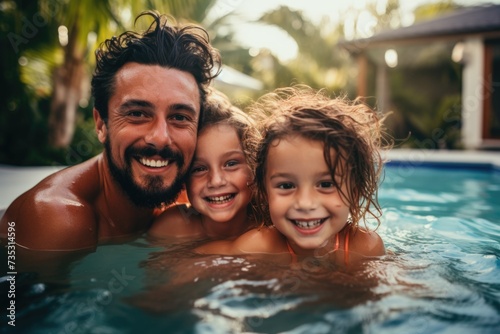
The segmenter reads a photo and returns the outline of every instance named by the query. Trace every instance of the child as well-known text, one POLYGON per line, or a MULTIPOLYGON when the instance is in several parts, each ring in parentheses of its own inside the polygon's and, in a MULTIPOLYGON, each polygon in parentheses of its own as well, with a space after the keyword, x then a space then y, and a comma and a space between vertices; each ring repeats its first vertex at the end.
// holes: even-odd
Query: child
POLYGON ((293 259, 297 256, 309 256, 322 257, 341 265, 355 262, 366 256, 376 256, 385 254, 384 244, 378 234, 359 226, 360 221, 364 222, 367 214, 373 215, 379 225, 381 210, 377 200, 377 189, 382 166, 382 161, 379 151, 381 144, 381 120, 374 111, 362 104, 348 102, 342 98, 330 99, 321 93, 304 86, 297 86, 290 88, 280 89, 264 96, 254 105, 253 110, 261 122, 260 126, 262 138, 257 149, 255 174, 259 207, 267 227, 252 229, 235 240, 211 242, 196 249, 200 253, 242 254, 247 253, 290 253, 293 259))
POLYGON ((204 117, 200 122, 197 146, 186 186, 188 199, 191 204, 182 204, 171 207, 164 211, 154 222, 148 233, 152 236, 161 238, 170 237, 195 239, 223 239, 237 237, 247 230, 254 222, 251 201, 253 194, 251 183, 253 176, 249 164, 256 150, 250 145, 256 141, 247 139, 256 134, 256 129, 251 118, 230 103, 228 99, 221 93, 214 90, 207 97, 207 101, 204 107, 204 117))

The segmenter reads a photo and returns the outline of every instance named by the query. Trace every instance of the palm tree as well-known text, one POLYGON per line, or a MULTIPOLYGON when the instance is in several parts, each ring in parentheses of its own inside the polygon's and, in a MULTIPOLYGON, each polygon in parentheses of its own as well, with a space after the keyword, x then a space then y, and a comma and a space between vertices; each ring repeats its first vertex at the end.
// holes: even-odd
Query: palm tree
POLYGON ((44 14, 50 25, 57 26, 58 35, 57 46, 53 45, 61 54, 60 63, 52 63, 42 54, 31 54, 36 59, 37 55, 40 59, 45 60, 45 70, 51 72, 52 84, 50 110, 48 125, 49 144, 54 147, 67 147, 70 143, 73 136, 77 110, 82 97, 88 98, 88 70, 87 63, 96 42, 105 36, 109 36, 124 25, 119 14, 115 12, 127 4, 123 1, 100 1, 96 0, 84 1, 69 1, 61 4, 56 8, 50 7, 52 2, 48 0, 39 0, 40 11, 44 14))

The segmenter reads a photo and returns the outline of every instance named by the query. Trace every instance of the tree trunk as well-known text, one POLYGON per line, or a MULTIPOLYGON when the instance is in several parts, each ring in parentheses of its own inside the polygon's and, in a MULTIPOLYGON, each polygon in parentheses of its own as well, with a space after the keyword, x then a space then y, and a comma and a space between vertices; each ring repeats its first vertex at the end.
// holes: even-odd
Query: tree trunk
POLYGON ((53 78, 53 93, 51 102, 48 129, 49 127, 49 144, 54 147, 59 148, 63 148, 69 146, 73 137, 75 126, 76 114, 79 102, 82 96, 82 84, 85 72, 84 55, 84 48, 80 47, 78 39, 78 27, 76 23, 73 27, 70 27, 70 32, 68 38, 68 43, 65 48, 65 56, 63 65, 55 70, 53 78))

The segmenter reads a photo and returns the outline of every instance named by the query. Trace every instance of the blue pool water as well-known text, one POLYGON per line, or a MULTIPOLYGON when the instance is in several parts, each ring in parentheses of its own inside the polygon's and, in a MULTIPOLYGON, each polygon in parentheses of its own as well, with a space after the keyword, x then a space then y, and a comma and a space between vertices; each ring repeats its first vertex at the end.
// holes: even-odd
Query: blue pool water
MULTIPOLYGON (((124 244, 102 246, 95 252, 73 262, 69 268, 41 277, 28 273, 18 274, 16 285, 16 332, 25 333, 358 333, 500 333, 500 173, 496 171, 476 171, 456 169, 409 168, 400 166, 387 167, 379 197, 384 213, 379 231, 390 254, 382 258, 366 261, 362 268, 352 271, 329 267, 312 261, 290 265, 275 257, 237 256, 199 256, 190 251, 193 245, 172 243, 166 246, 144 237, 124 244)), ((2 331, 12 330, 2 318, 2 331)))

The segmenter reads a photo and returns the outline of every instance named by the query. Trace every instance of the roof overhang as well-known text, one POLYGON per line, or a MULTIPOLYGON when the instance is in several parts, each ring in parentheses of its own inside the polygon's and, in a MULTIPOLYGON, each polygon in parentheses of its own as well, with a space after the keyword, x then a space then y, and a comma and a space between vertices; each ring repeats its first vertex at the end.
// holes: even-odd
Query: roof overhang
POLYGON ((343 47, 352 53, 357 53, 371 48, 398 45, 424 43, 443 41, 463 40, 465 38, 473 36, 480 36, 484 39, 496 38, 500 38, 500 5, 487 5, 489 6, 468 7, 440 17, 435 19, 417 23, 411 26, 391 30, 383 31, 369 38, 352 40, 351 41, 343 40, 338 43, 339 46, 343 47))

